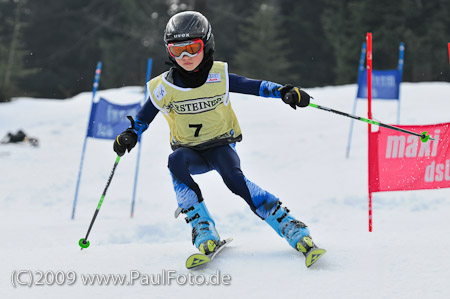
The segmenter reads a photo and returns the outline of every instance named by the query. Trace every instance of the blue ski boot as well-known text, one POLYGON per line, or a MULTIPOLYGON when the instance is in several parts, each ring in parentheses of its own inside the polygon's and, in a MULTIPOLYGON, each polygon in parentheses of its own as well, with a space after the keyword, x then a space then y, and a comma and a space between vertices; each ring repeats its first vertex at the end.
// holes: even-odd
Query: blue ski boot
POLYGON ((215 251, 216 246, 220 243, 220 238, 215 228, 215 224, 205 205, 203 201, 187 209, 180 211, 188 216, 185 219, 187 223, 190 223, 192 227, 192 241, 194 245, 198 248, 200 252, 207 255, 215 251))
POLYGON ((302 222, 297 220, 289 214, 289 211, 286 207, 282 208, 281 206, 282 202, 278 202, 278 204, 273 213, 268 217, 264 220, 282 237, 285 238, 291 247, 302 253, 306 256, 312 249, 317 248, 311 239, 309 230, 306 225, 302 222))

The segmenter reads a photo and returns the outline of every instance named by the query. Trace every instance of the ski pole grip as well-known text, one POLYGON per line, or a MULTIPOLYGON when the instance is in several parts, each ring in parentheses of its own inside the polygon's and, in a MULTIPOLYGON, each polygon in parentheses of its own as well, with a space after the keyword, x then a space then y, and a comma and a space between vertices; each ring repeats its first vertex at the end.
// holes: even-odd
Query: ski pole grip
POLYGON ((133 118, 131 118, 133 117, 129 115, 126 117, 130 120, 131 124, 131 128, 133 128, 134 130, 135 126, 135 122, 133 118))

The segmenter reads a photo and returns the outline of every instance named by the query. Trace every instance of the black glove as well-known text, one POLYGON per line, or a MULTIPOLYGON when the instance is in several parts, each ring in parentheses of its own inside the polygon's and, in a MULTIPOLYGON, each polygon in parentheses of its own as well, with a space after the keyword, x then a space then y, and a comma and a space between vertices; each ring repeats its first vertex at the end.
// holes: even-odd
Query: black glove
POLYGON ((135 122, 131 116, 127 116, 131 123, 131 128, 129 128, 116 137, 113 147, 114 151, 120 156, 123 156, 127 149, 129 153, 133 147, 137 144, 138 137, 134 129, 135 127, 135 122))
POLYGON ((138 138, 137 134, 136 134, 132 128, 128 128, 128 129, 117 136, 114 142, 113 148, 117 155, 122 156, 125 154, 125 153, 127 149, 129 153, 133 147, 136 145, 138 138))
POLYGON ((311 96, 304 91, 299 88, 289 84, 284 86, 280 89, 281 97, 283 101, 284 102, 289 105, 294 109, 296 109, 297 105, 299 107, 306 107, 309 105, 311 96))

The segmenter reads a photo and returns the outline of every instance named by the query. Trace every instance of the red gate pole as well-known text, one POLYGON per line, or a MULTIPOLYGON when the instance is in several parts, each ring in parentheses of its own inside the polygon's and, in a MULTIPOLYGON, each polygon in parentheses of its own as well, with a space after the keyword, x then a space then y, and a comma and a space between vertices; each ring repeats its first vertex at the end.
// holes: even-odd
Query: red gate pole
POLYGON ((448 43, 449 59, 449 65, 450 63, 450 43, 448 43))
MULTIPOLYGON (((368 32, 366 36, 367 48, 367 85, 368 93, 367 91, 368 107, 368 118, 372 120, 372 109, 371 105, 372 95, 372 33, 368 32)), ((370 179, 369 182, 369 201, 368 205, 369 211, 369 232, 372 232, 372 193, 370 189, 370 179)), ((368 169, 370 174, 370 148, 371 144, 370 140, 371 128, 371 123, 368 126, 368 169)))

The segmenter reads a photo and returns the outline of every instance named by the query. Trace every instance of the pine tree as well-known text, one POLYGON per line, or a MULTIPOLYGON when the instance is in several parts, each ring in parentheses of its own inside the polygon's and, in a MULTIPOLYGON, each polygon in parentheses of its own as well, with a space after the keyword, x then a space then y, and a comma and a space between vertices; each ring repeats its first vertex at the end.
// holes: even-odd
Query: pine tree
POLYGON ((265 4, 260 4, 255 9, 254 15, 249 18, 247 26, 241 26, 238 35, 240 45, 235 54, 235 63, 232 67, 240 74, 251 78, 269 80, 281 83, 286 83, 291 81, 292 75, 289 71, 289 64, 288 57, 289 55, 288 40, 283 37, 279 11, 277 7, 265 4))
POLYGON ((365 38, 365 32, 366 28, 360 28, 362 27, 358 22, 359 16, 353 12, 352 5, 356 2, 348 1, 343 1, 325 0, 326 7, 321 17, 325 33, 332 47, 330 50, 334 55, 335 59, 334 75, 336 84, 342 84, 355 83, 358 69, 358 64, 361 45, 365 38))
POLYGON ((143 2, 139 0, 131 0, 119 3, 114 14, 109 13, 102 18, 110 19, 107 29, 109 31, 99 39, 99 45, 106 70, 108 66, 108 71, 104 73, 103 87, 108 88, 127 85, 144 85, 145 73, 147 58, 151 57, 153 59, 152 74, 157 75, 165 70, 169 67, 164 63, 167 59, 166 52, 164 47, 163 34, 166 24, 170 16, 166 14, 167 8, 167 2, 163 0, 143 2))
POLYGON ((4 14, 0 13, 1 25, 2 30, 0 30, 0 102, 9 101, 14 96, 21 95, 18 86, 18 80, 26 76, 30 73, 24 66, 24 61, 28 51, 23 50, 24 46, 21 30, 24 24, 21 18, 24 9, 22 0, 16 1, 8 1, 0 3, 1 10, 4 14))
POLYGON ((317 0, 313 1, 307 0, 283 0, 279 2, 281 15, 283 16, 283 34, 289 37, 289 42, 288 46, 291 50, 292 55, 289 58, 291 66, 290 71, 298 76, 298 81, 291 82, 302 87, 321 86, 332 84, 334 79, 333 70, 335 66, 335 58, 333 54, 331 42, 326 37, 322 24, 321 18, 324 8, 324 0, 317 0))

